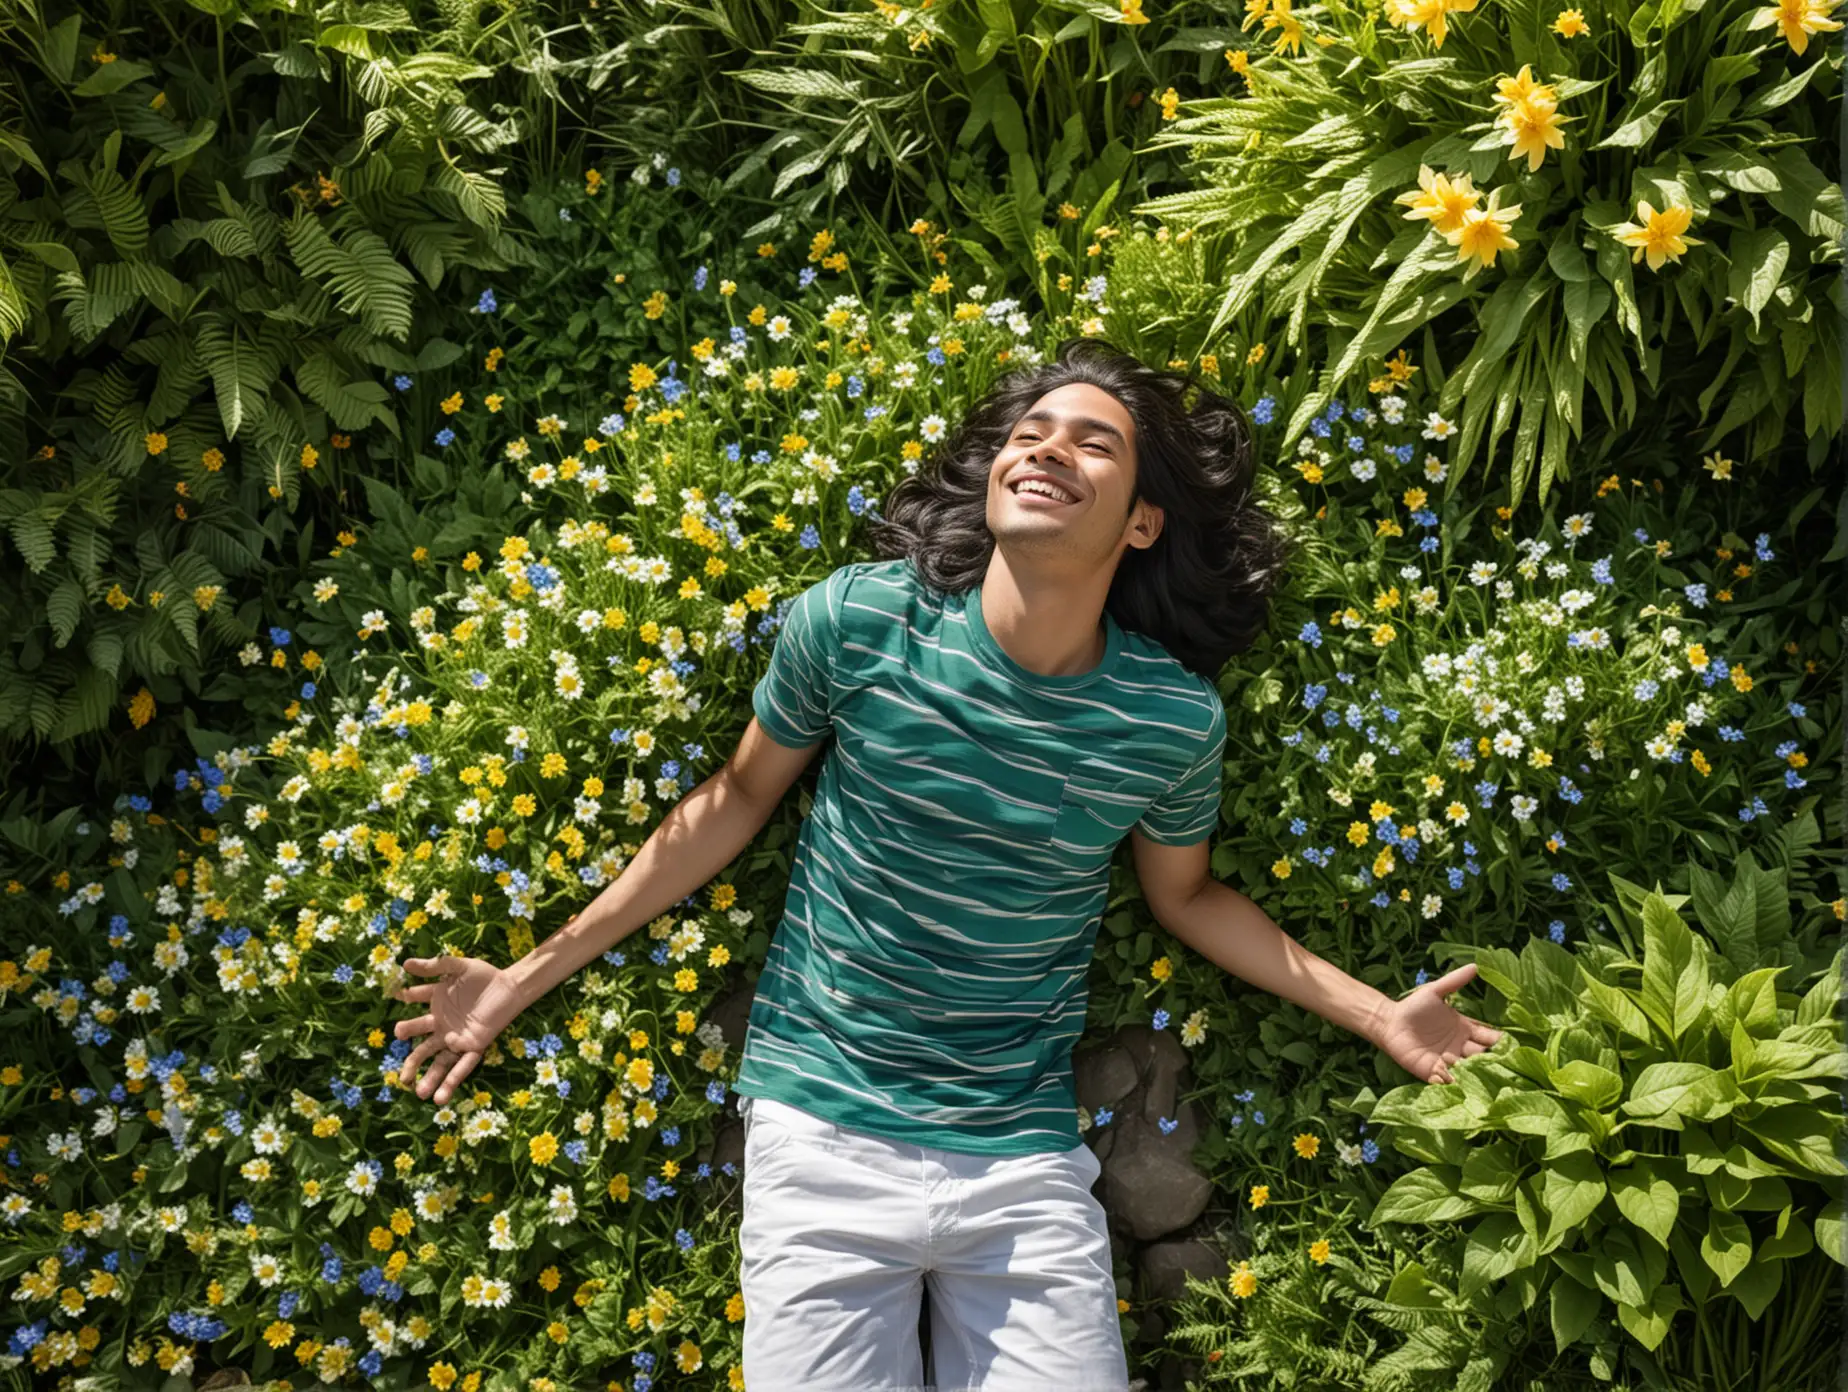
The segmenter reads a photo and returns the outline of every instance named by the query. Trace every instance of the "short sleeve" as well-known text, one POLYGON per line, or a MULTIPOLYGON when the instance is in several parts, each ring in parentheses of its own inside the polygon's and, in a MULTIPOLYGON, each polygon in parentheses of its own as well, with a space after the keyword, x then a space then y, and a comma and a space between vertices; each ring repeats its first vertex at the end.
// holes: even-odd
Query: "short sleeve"
POLYGON ((1197 761, 1149 807, 1136 827, 1148 840, 1167 845, 1191 845, 1209 837, 1218 825, 1223 779, 1223 765, 1226 736, 1226 711, 1218 693, 1214 690, 1211 720, 1197 761))
POLYGON ((838 643, 839 593, 846 577, 841 569, 803 591, 790 603, 772 649, 770 666, 753 691, 753 711, 760 725, 775 742, 793 748, 805 748, 821 741, 831 730, 832 676, 838 643))

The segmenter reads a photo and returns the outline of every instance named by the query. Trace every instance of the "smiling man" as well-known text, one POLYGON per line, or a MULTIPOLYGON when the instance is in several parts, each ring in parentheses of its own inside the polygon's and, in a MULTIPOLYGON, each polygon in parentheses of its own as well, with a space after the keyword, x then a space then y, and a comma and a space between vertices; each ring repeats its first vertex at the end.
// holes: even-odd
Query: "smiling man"
POLYGON ((1499 1034, 1444 1003, 1476 970, 1467 965, 1394 1001, 1295 944, 1251 900, 1210 878, 1208 846, 1218 820, 1227 714, 1214 677, 1262 631, 1285 552, 1272 522, 1250 496, 1255 468, 1247 418, 1235 403, 1092 340, 1069 341, 1054 362, 1004 377, 917 476, 896 488, 873 538, 885 560, 845 565, 795 598, 754 699, 754 717, 729 764, 679 802, 625 872, 577 919, 505 971, 467 958, 408 962, 444 979, 403 992, 433 1013, 398 1025, 400 1037, 429 1034, 402 1072, 443 1103, 501 1027, 556 983, 703 884, 737 857, 816 753, 826 753, 749 1023, 736 1090, 746 1122, 742 1269, 745 1379, 753 1392, 921 1387, 920 1300, 928 1283, 935 1387, 1119 1391, 1127 1385, 1105 1215, 1091 1191, 1100 1166, 1079 1136, 1071 1054, 1085 1023, 1087 978, 1115 851, 1127 836, 1146 903, 1168 932, 1229 972, 1365 1036, 1420 1079, 1448 1080, 1447 1064, 1491 1046, 1499 1034))

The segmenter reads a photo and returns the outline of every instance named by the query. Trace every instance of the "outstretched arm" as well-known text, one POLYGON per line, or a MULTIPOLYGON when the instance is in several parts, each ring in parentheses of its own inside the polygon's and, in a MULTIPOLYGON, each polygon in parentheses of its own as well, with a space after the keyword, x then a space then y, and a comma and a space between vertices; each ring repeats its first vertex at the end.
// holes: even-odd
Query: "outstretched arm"
POLYGON ((1144 897, 1158 921, 1177 939, 1242 980, 1297 1004, 1373 1042, 1410 1073, 1429 1082, 1452 1082, 1448 1064, 1488 1049, 1501 1037, 1500 1032, 1453 1009, 1443 999, 1475 978, 1477 968, 1470 963, 1423 985, 1396 1001, 1306 949, 1278 927, 1254 901, 1211 878, 1208 840, 1182 847, 1156 843, 1132 831, 1133 854, 1144 897))

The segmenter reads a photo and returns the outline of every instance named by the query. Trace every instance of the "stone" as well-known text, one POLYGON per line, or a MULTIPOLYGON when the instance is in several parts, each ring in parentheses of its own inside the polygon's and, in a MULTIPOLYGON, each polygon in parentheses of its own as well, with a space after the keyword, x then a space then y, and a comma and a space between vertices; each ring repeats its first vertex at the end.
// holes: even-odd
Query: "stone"
POLYGON ((1139 1258, 1145 1299, 1173 1300, 1185 1293, 1187 1277, 1191 1276, 1208 1281, 1224 1280, 1230 1272, 1224 1257, 1204 1241, 1195 1239, 1156 1241, 1143 1249, 1139 1258))
POLYGON ((1133 1113, 1105 1128, 1116 1132, 1108 1158, 1103 1157, 1103 1202, 1113 1224, 1120 1226, 1138 1242, 1150 1242, 1191 1224, 1204 1210, 1213 1193, 1211 1182, 1190 1163, 1188 1156, 1198 1124, 1186 1121, 1171 1134, 1164 1136, 1158 1127, 1133 1113))

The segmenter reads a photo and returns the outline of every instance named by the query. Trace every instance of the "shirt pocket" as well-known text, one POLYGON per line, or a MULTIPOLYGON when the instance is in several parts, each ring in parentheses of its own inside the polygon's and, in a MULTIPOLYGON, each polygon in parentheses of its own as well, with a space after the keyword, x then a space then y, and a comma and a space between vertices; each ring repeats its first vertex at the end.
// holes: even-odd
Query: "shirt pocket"
POLYGON ((1101 867, 1147 809, 1146 780, 1100 760, 1080 760, 1072 769, 1064 785, 1051 836, 1052 850, 1089 867, 1101 867))

